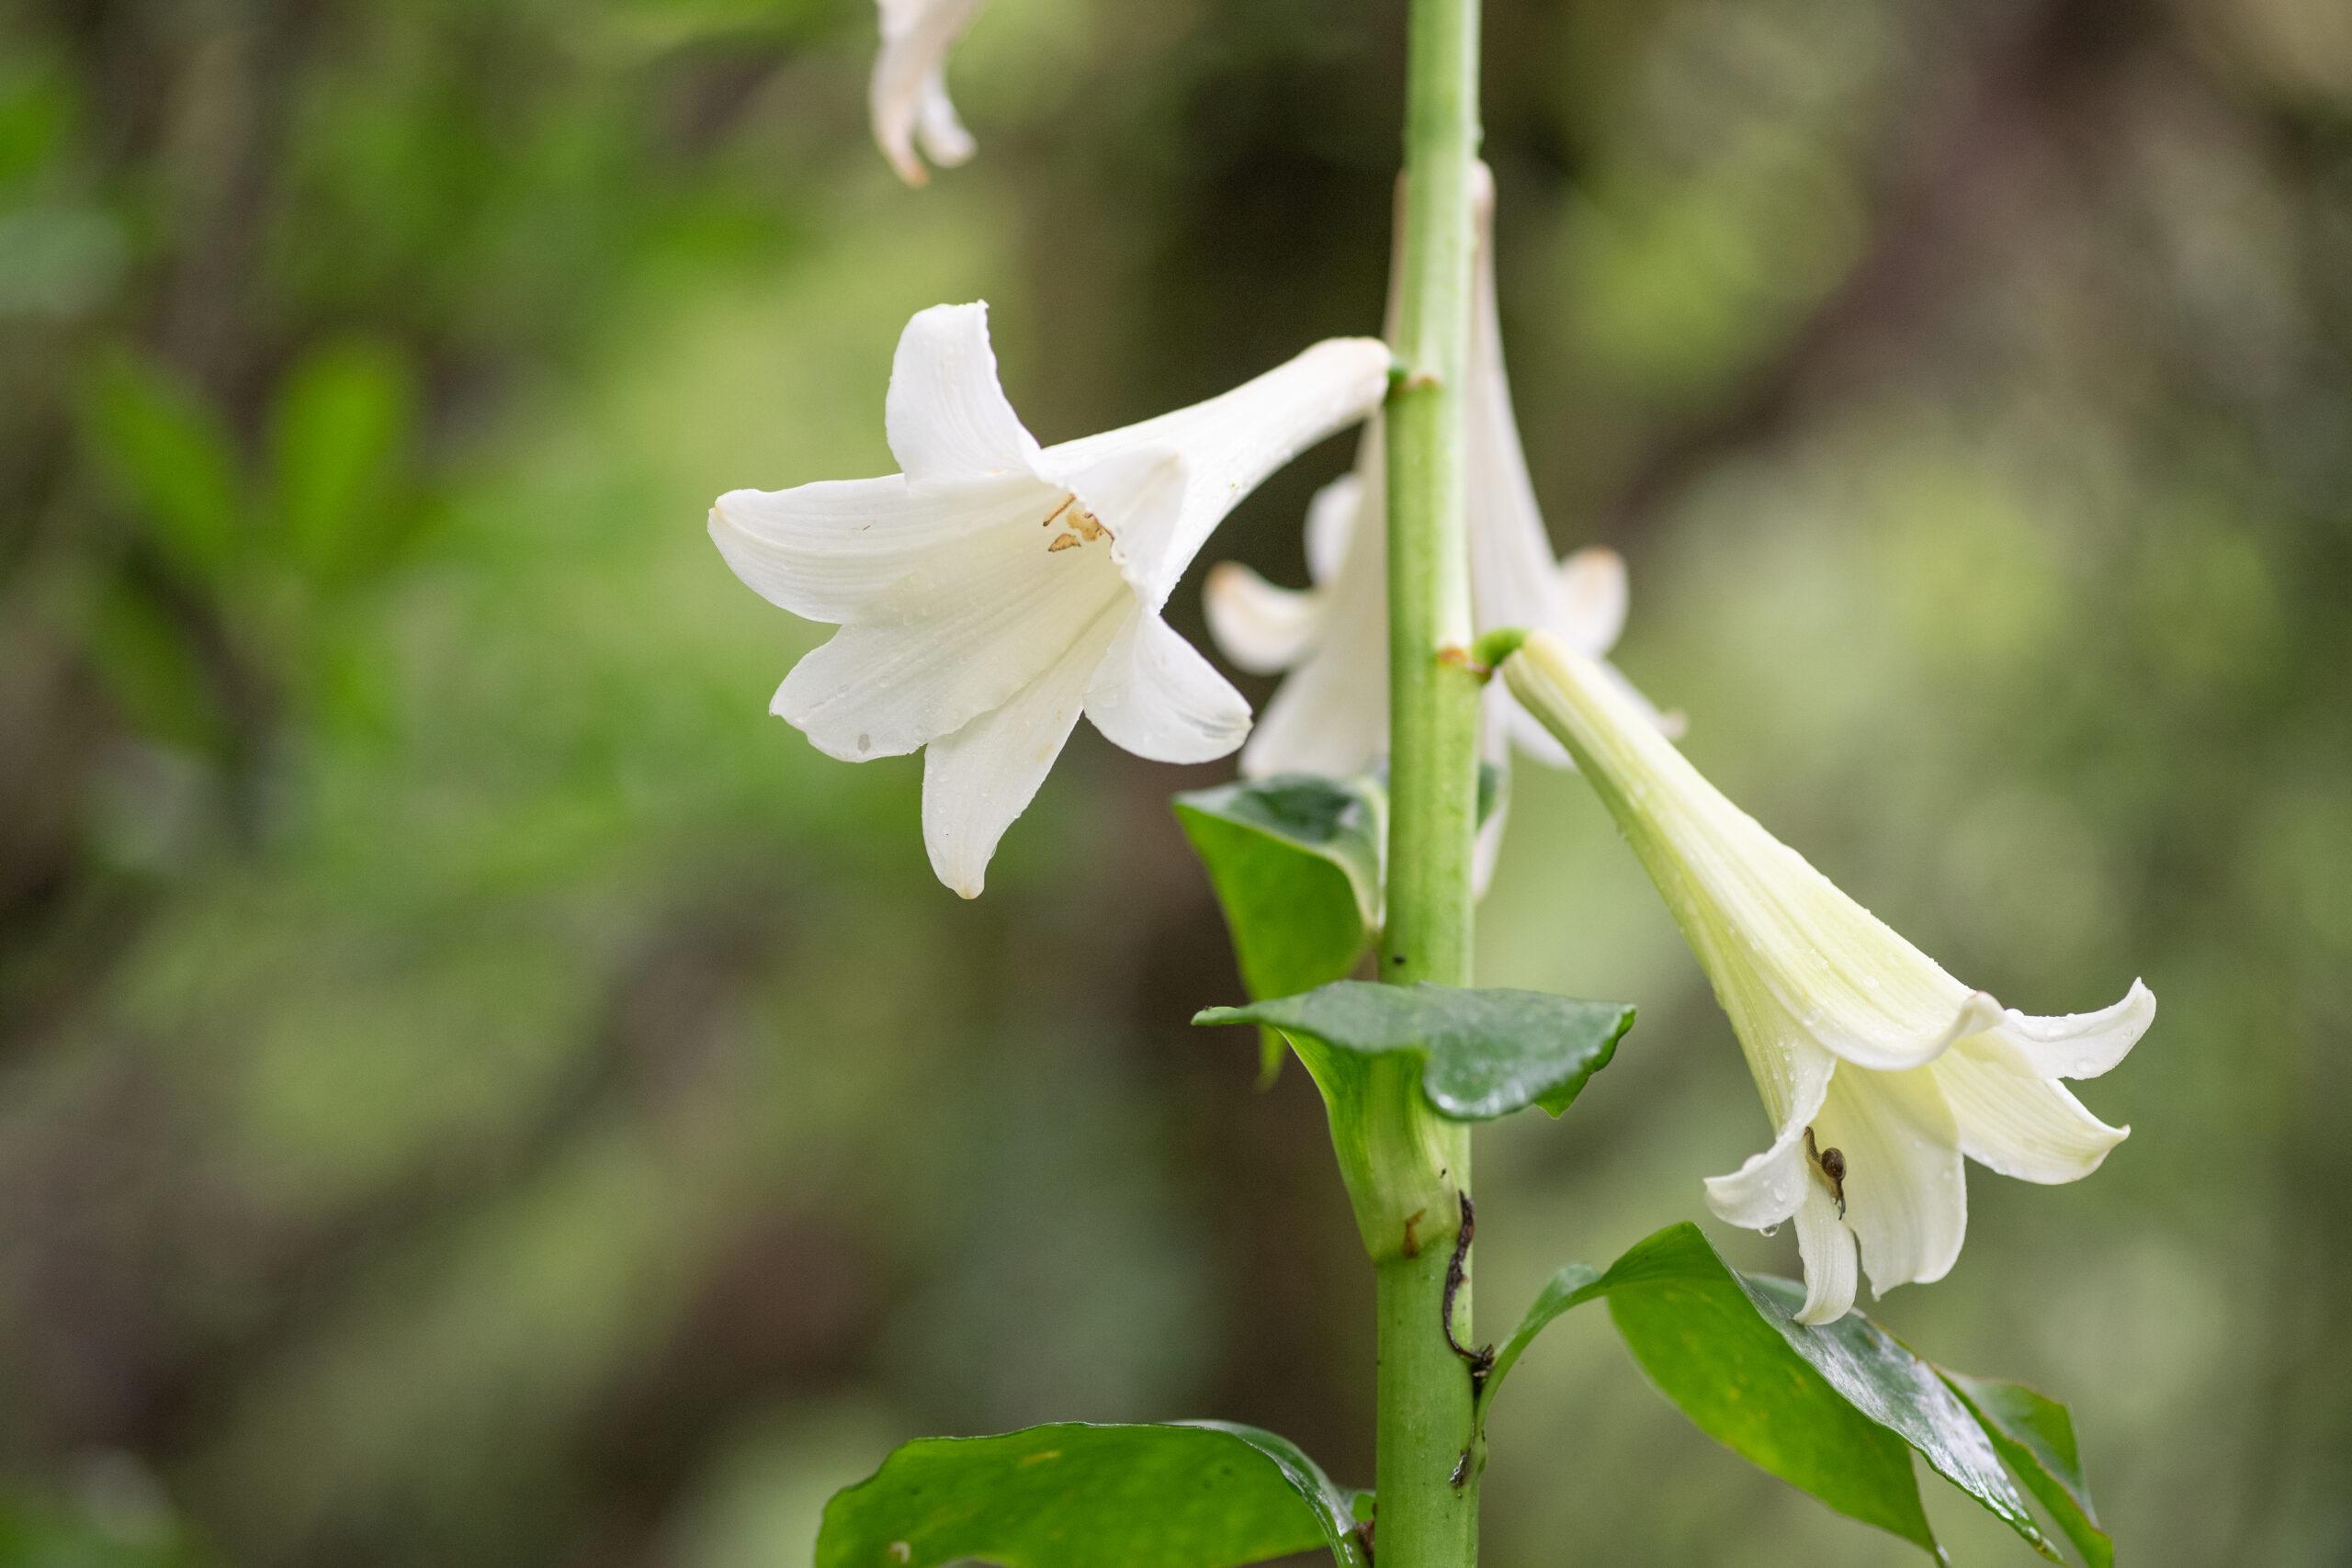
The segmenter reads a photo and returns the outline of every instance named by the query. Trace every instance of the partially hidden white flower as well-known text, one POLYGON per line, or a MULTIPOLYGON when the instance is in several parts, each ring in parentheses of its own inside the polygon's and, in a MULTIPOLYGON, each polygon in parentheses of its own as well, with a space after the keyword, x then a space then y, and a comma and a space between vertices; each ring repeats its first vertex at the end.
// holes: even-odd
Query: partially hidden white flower
MULTIPOLYGON (((1289 671, 1243 751, 1240 771, 1252 778, 1295 771, 1342 775, 1364 772, 1387 750, 1388 688, 1384 442, 1377 417, 1365 427, 1353 472, 1324 488, 1311 503, 1306 525, 1307 590, 1282 589, 1237 563, 1218 563, 1206 580, 1205 606, 1212 635, 1235 664, 1256 674, 1289 671)), ((1506 626, 1543 627, 1596 659, 1613 646, 1624 624, 1628 596, 1623 561, 1613 550, 1590 547, 1555 562, 1516 425, 1502 349, 1491 242, 1493 182, 1480 164, 1473 195, 1477 221, 1472 334, 1464 393, 1466 515, 1474 619, 1477 632, 1506 626)), ((1489 686, 1486 729, 1487 760, 1501 761, 1506 734, 1530 755, 1563 767, 1569 760, 1547 732, 1515 711, 1499 683, 1489 686)))
POLYGON ((942 167, 959 165, 972 157, 977 146, 959 118, 946 92, 944 72, 947 52, 978 14, 986 0, 877 0, 882 44, 870 82, 869 103, 874 136, 895 169, 910 186, 926 185, 930 175, 916 148, 942 167))
POLYGON ((1710 1205, 1727 1223, 1764 1230, 1794 1217, 1808 1286, 1800 1321, 1826 1324, 1849 1311, 1856 1292, 1856 1245, 1875 1292, 1944 1277, 1960 1254, 1967 1218, 1963 1156, 2013 1179, 2056 1184, 2087 1177, 2128 1132, 2096 1120, 2058 1080, 2097 1077, 2117 1065, 2154 1021, 2154 997, 2136 979, 2122 1001, 2098 1012, 2029 1017, 1956 980, 1727 800, 1654 728, 1596 662, 1540 633, 1504 663, 1505 678, 1522 705, 1566 743, 1657 885, 1730 1019, 1777 1132, 1771 1147, 1705 1186, 1710 1205))
POLYGON ((1000 386, 983 304, 937 306, 916 314, 899 340, 886 403, 887 435, 902 474, 723 494, 710 516, 710 533, 738 577, 776 605, 843 629, 792 669, 771 705, 828 754, 854 761, 926 749, 922 825, 937 876, 963 897, 978 897, 997 842, 1035 795, 1082 712, 1114 743, 1150 760, 1196 763, 1231 752, 1250 727, 1248 704, 1160 615, 1173 585, 1228 510, 1297 452, 1364 416, 1384 393, 1390 355, 1374 339, 1330 339, 1221 397, 1120 430, 1043 448, 1019 421, 1000 386))

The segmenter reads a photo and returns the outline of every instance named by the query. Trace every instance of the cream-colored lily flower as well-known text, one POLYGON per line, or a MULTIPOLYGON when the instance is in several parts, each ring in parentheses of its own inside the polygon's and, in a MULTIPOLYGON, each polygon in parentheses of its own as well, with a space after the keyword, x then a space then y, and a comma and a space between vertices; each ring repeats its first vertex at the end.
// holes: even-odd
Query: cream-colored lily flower
POLYGON ((910 186, 926 185, 930 175, 916 149, 943 167, 960 165, 973 155, 977 145, 958 118, 945 88, 944 71, 947 52, 978 14, 986 0, 877 0, 882 44, 870 82, 869 103, 874 136, 898 173, 910 186))
POLYGON ((1601 665, 1540 632, 1502 666, 1518 701, 1564 742, 1628 839, 1710 977, 1777 1129, 1773 1145, 1732 1174, 1707 1181, 1708 1202, 1727 1223, 1767 1230, 1794 1217, 1809 1290, 1798 1319, 1818 1325, 1845 1315, 1856 1296, 1856 1242, 1874 1292, 1941 1279, 1959 1256, 1966 1220, 1963 1156, 2007 1176, 2048 1184, 2086 1177, 2129 1132, 2096 1120, 2058 1080, 2096 1077, 2117 1065, 2154 1021, 2154 997, 2136 979, 2122 1001, 2095 1013, 2029 1017, 1956 980, 1727 800, 1660 734, 1601 665))
MULTIPOLYGON (((1206 580, 1205 606, 1213 637, 1235 664, 1256 674, 1289 671, 1242 753, 1241 772, 1255 778, 1293 771, 1344 775, 1365 772, 1385 752, 1388 708, 1384 453, 1378 419, 1367 423, 1353 472, 1324 488, 1310 505, 1306 528, 1308 590, 1282 589, 1238 563, 1219 563, 1206 580)), ((1604 547, 1583 548, 1555 563, 1516 426, 1500 337, 1492 245, 1493 181, 1481 164, 1473 197, 1477 220, 1472 337, 1465 390, 1465 501, 1475 627, 1540 626, 1596 659, 1613 646, 1624 624, 1628 593, 1623 558, 1604 547)), ((1514 709, 1503 689, 1494 685, 1487 695, 1487 760, 1502 761, 1506 734, 1524 751, 1560 767, 1569 760, 1549 735, 1514 709)))
POLYGON ((1160 615, 1176 581, 1229 509, 1298 452, 1364 416, 1384 395, 1390 355, 1375 339, 1330 339, 1221 397, 1120 430, 1043 448, 1018 420, 999 383, 983 304, 934 306, 911 319, 898 346, 886 404, 887 433, 901 475, 723 494, 710 516, 710 534, 739 578, 778 606, 843 629, 792 669, 771 705, 828 754, 854 761, 925 749, 923 832, 935 874, 962 897, 978 897, 997 842, 1035 795, 1082 712, 1114 743, 1150 760, 1198 763, 1233 751, 1250 729, 1249 705, 1160 615))

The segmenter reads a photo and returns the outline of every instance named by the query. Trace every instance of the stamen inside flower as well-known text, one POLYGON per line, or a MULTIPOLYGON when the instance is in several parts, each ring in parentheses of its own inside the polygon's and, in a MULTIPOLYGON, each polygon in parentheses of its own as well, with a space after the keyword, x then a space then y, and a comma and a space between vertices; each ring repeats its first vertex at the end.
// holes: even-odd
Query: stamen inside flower
POLYGON ((1071 493, 1066 493, 1060 502, 1043 521, 1041 526, 1049 527, 1058 520, 1066 522, 1068 526, 1047 545, 1047 553, 1055 553, 1114 536, 1109 528, 1071 493))

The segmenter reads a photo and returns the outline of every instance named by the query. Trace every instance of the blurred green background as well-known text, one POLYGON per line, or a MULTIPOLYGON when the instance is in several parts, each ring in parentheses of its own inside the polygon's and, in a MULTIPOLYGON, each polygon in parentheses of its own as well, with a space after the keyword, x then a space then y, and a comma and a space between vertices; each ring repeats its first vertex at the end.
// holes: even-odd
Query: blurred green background
MULTIPOLYGON (((0 72, 0 1562, 77 1566, 805 1563, 821 1499, 908 1437, 1071 1417, 1228 1416, 1287 1432, 1344 1480, 1370 1481, 1370 1287, 1304 1075, 1253 1093, 1250 1041, 1182 1021, 1239 991, 1216 910, 1165 801, 1223 773, 1148 766, 1082 731, 970 906, 932 880, 917 832, 918 762, 833 763, 763 710, 775 681, 820 637, 734 582, 702 532, 718 491, 888 471, 881 393, 898 329, 921 306, 986 296, 1013 401, 1049 442, 1190 401, 1379 313, 1399 110, 1401 4, 995 0, 953 63, 980 160, 910 193, 865 139, 865 0, 5 0, 0 72)), ((1518 406, 1557 544, 1611 543, 1633 566, 1627 671, 1690 721, 1687 749, 1727 790, 1957 973, 2035 1012, 2103 1006, 2143 974, 2163 1001, 2154 1033, 2086 1101, 2138 1131, 2093 1181, 2045 1190, 1973 1172, 1971 1242, 1951 1278, 1881 1303, 1895 1331, 1951 1366, 2025 1377, 2074 1403, 2103 1514, 2133 1564, 2352 1562, 2346 1040, 2352 955, 2352 12, 2340 0, 1491 0, 1487 115, 1518 406)), ((1527 1117, 1482 1140, 1480 1299, 1491 1329, 1552 1270, 1686 1217, 1768 1132, 1724 1022, 1631 859, 1575 780, 1521 768, 1506 860, 1481 923, 1485 978, 1637 1001, 1643 1021, 1564 1124, 1527 1117)), ((1862 1565, 1914 1559, 1719 1450, 1652 1395, 1597 1316, 1555 1329, 1498 1411, 1486 1533, 1493 1563, 1862 1565)), ((1269 483, 1209 547, 1296 582, 1305 499, 1349 461, 1342 439, 1269 483)), ((1963 1562, 2024 1560, 1993 1522, 1939 1495, 1929 1506, 1963 1562)), ((1742 1262, 1793 1269, 1793 1243, 1713 1230, 1742 1262)))

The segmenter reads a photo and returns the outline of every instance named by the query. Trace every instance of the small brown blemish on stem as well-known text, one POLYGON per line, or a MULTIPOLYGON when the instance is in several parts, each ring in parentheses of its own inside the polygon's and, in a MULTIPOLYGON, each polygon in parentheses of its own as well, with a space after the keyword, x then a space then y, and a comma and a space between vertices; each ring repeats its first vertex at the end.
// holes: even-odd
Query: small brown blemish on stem
POLYGON ((1483 682, 1490 678, 1493 672, 1491 667, 1475 660, 1467 650, 1457 645, 1450 645, 1440 649, 1437 657, 1440 663, 1467 671, 1483 682))
POLYGON ((1408 1258, 1418 1257, 1419 1250, 1418 1228, 1426 1213, 1426 1209, 1417 1211, 1404 1221, 1403 1227, 1402 1248, 1403 1256, 1408 1258))

